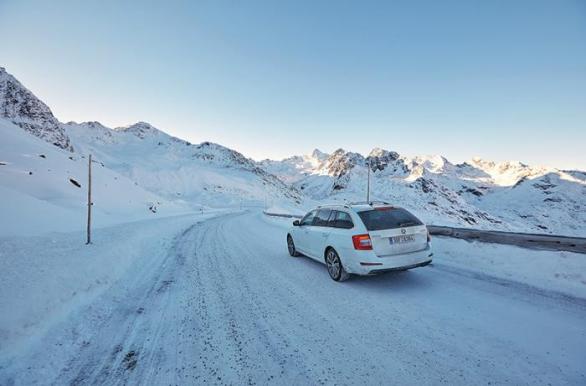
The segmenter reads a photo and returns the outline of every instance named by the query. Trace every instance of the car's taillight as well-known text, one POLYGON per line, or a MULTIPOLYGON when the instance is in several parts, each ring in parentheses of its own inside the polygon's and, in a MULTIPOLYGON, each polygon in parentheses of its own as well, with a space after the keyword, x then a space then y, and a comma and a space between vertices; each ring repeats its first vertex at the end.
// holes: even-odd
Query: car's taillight
POLYGON ((352 236, 353 245, 356 250, 372 250, 372 243, 369 235, 367 234, 363 234, 361 235, 356 235, 352 236))

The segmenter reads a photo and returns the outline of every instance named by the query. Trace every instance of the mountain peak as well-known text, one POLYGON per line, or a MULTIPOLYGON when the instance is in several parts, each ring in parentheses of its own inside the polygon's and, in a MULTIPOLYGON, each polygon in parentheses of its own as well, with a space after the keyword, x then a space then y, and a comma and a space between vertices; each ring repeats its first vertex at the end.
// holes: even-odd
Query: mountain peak
POLYGON ((328 156, 329 155, 325 153, 316 148, 312 151, 311 156, 311 157, 321 161, 325 160, 328 156))
POLYGON ((378 147, 375 147, 370 151, 369 156, 376 156, 382 154, 386 152, 387 151, 383 149, 378 147))
POLYGON ((66 125, 79 125, 86 126, 93 129, 110 130, 111 130, 100 122, 98 121, 88 121, 79 123, 72 121, 66 123, 66 125))
POLYGON ((149 123, 142 121, 140 121, 133 124, 127 126, 119 127, 115 128, 116 131, 126 132, 131 133, 142 139, 155 134, 162 133, 161 131, 153 126, 149 123))
POLYGON ((153 130, 157 130, 154 126, 147 122, 141 121, 137 121, 139 122, 133 123, 133 124, 117 128, 116 127, 117 130, 126 131, 140 128, 144 129, 153 130))
POLYGON ((392 160, 395 160, 399 158, 399 154, 397 152, 391 151, 377 147, 376 147, 372 149, 367 158, 384 158, 392 160))

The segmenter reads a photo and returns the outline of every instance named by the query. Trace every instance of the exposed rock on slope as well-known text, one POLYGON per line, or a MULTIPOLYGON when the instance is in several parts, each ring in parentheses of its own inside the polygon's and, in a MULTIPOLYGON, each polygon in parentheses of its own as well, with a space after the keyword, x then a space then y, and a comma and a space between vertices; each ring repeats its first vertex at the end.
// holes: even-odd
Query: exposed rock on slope
POLYGON ((4 118, 17 125, 29 133, 44 140, 56 146, 69 151, 73 151, 69 138, 61 126, 59 122, 53 115, 49 107, 41 101, 3 68, 0 66, 0 118, 4 118))

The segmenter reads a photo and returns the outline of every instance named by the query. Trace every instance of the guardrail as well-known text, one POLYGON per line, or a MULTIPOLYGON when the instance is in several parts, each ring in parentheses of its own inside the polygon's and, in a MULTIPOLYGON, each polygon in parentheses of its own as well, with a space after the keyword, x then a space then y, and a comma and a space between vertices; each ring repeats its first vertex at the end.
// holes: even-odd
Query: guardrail
POLYGON ((493 231, 443 226, 429 225, 427 230, 433 235, 457 238, 461 239, 518 246, 531 249, 561 251, 567 251, 586 254, 586 238, 578 237, 572 237, 557 235, 550 235, 497 231, 493 231))
MULTIPOLYGON (((483 242, 518 246, 524 248, 540 250, 565 251, 586 254, 586 238, 565 236, 499 231, 494 231, 465 228, 458 228, 446 226, 428 225, 427 227, 431 235, 456 238, 460 239, 483 242)), ((300 219, 302 216, 285 213, 273 213, 264 211, 263 213, 269 216, 300 219)))

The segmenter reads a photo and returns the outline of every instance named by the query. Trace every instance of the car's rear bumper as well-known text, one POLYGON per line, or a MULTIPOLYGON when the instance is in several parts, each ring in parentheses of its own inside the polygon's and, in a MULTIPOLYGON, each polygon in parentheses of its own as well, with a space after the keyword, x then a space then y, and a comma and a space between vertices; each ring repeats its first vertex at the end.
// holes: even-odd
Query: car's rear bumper
POLYGON ((433 255, 430 244, 426 248, 420 251, 405 254, 383 257, 379 257, 370 251, 367 253, 360 253, 355 255, 350 259, 343 259, 343 264, 348 272, 360 275, 369 275, 392 271, 405 270, 428 265, 432 260, 433 255))
POLYGON ((432 262, 432 261, 431 257, 430 259, 424 262, 416 264, 413 264, 409 266, 394 268, 379 269, 375 269, 370 271, 369 274, 373 275, 387 272, 409 270, 415 268, 422 267, 426 266, 432 262))

